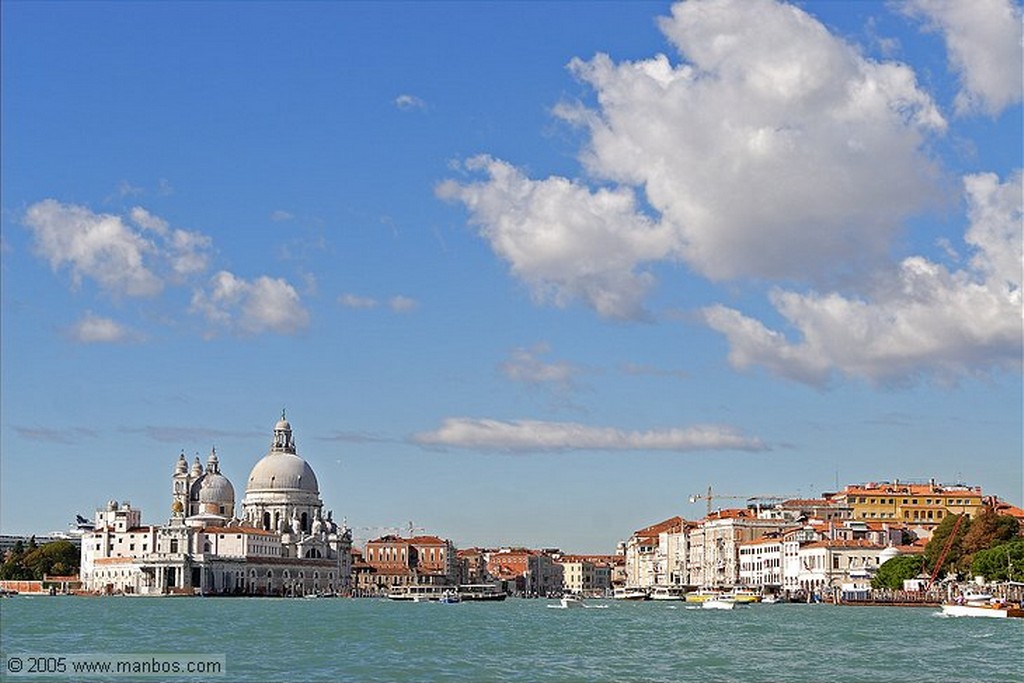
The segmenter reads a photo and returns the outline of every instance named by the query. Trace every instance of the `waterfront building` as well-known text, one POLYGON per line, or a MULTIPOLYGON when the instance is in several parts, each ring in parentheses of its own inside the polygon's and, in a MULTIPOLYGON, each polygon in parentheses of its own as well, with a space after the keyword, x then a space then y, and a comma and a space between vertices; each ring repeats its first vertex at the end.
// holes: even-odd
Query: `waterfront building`
POLYGON ((291 425, 283 415, 274 428, 270 451, 250 471, 240 517, 236 517, 234 485, 220 471, 219 456, 212 450, 204 469, 197 456, 190 467, 181 453, 171 477, 172 516, 166 525, 142 525, 142 510, 112 501, 96 512, 94 529, 82 535, 81 577, 85 591, 136 594, 230 594, 297 595, 348 591, 351 572, 351 530, 337 525, 330 510, 325 515, 316 477, 308 463, 297 455, 291 425))
POLYGON ((555 561, 562 567, 563 577, 563 592, 583 595, 595 593, 595 565, 581 558, 569 555, 558 556, 555 561))
POLYGON ((458 565, 457 570, 460 584, 481 584, 490 583, 493 579, 487 571, 487 560, 489 551, 475 547, 466 549, 460 549, 456 551, 458 565))
POLYGON ((416 536, 407 538, 395 535, 387 535, 367 542, 362 559, 369 568, 362 578, 363 582, 358 588, 382 592, 397 586, 418 585, 450 585, 458 583, 456 550, 451 541, 434 536, 416 536))
POLYGON ((739 585, 759 591, 770 592, 777 592, 783 587, 783 540, 780 534, 771 534, 762 539, 737 542, 739 557, 739 585))
POLYGON ((689 583, 697 586, 726 588, 740 585, 738 544, 747 541, 757 540, 770 533, 779 533, 793 524, 783 519, 766 519, 759 516, 754 509, 724 509, 713 512, 690 530, 688 541, 688 561, 689 583))
POLYGON ((555 562, 549 553, 523 548, 504 548, 489 554, 487 562, 487 570, 491 575, 505 583, 509 592, 517 593, 528 596, 540 596, 559 593, 563 591, 563 580, 562 567, 555 562))
POLYGON ((925 484, 908 483, 900 481, 849 485, 835 496, 836 500, 849 506, 852 510, 852 518, 864 520, 887 520, 906 524, 923 531, 925 536, 948 515, 966 514, 969 519, 976 516, 983 510, 983 494, 981 488, 962 484, 949 485, 936 483, 934 479, 925 484))
POLYGON ((796 585, 805 592, 823 594, 838 589, 853 590, 866 588, 870 584, 870 579, 881 563, 881 557, 887 547, 867 540, 835 540, 825 539, 804 544, 798 549, 799 571, 796 577, 796 585))
POLYGON ((676 516, 635 531, 625 543, 625 552, 626 586, 633 588, 650 588, 656 585, 667 585, 671 583, 685 583, 682 579, 686 573, 686 539, 679 536, 685 536, 684 521, 681 517, 676 516))

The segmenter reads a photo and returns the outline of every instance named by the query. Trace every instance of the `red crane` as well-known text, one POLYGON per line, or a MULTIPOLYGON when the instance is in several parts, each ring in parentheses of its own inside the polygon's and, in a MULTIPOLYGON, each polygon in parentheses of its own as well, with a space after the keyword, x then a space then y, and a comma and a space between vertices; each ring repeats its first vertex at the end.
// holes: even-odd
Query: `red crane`
POLYGON ((956 537, 957 532, 966 514, 961 514, 957 519, 951 532, 942 550, 930 577, 929 582, 926 587, 925 592, 931 589, 947 555, 956 537))

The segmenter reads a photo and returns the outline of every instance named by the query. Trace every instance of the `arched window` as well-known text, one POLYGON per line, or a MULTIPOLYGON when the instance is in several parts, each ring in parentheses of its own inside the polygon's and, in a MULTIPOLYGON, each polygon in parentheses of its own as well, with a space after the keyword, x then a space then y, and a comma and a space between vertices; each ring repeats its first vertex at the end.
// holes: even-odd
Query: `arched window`
POLYGON ((301 530, 304 532, 308 532, 310 527, 309 526, 308 515, 306 512, 302 512, 300 520, 301 524, 301 530))
POLYGON ((263 517, 263 530, 271 530, 271 516, 269 512, 264 512, 263 517))

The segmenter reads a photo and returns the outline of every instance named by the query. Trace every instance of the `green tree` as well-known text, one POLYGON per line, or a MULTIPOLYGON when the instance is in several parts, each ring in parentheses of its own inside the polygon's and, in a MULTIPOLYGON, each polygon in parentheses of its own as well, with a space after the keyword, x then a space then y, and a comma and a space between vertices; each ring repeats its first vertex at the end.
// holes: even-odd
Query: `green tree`
POLYGON ((917 576, 923 569, 925 559, 923 555, 906 555, 891 558, 881 565, 872 580, 872 588, 900 590, 903 588, 903 581, 917 576))
POLYGON ((80 551, 69 541, 58 541, 35 547, 31 541, 21 553, 12 552, 0 567, 0 580, 42 580, 45 575, 67 575, 79 573, 80 551))
POLYGON ((1013 517, 1006 515, 998 515, 992 508, 987 508, 972 521, 969 530, 963 537, 963 550, 966 555, 972 555, 978 552, 1012 540, 1019 534, 1019 522, 1013 517))
POLYGON ((970 567, 972 574, 983 576, 987 581, 1024 581, 1024 539, 1018 539, 986 549, 978 551, 974 556, 970 567))
POLYGON ((55 541, 38 547, 24 556, 22 563, 34 580, 42 580, 46 574, 58 574, 53 570, 59 564, 64 572, 73 567, 74 572, 78 572, 79 558, 79 551, 73 544, 67 541, 55 541))
POLYGON ((940 575, 955 567, 963 556, 963 539, 971 527, 971 520, 964 516, 957 529, 957 521, 962 516, 954 515, 949 515, 936 527, 924 551, 925 565, 929 572, 934 570, 956 527, 956 534, 951 543, 947 554, 940 569, 940 575))

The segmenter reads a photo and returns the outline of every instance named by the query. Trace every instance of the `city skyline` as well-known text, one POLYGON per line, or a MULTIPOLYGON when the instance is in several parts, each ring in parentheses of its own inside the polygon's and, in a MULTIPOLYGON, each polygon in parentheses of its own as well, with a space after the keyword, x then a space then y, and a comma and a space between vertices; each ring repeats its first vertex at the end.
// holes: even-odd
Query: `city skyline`
POLYGON ((954 3, 720 1, 709 2, 503 3, 130 4, 4 2, 3 7, 2 337, 0 527, 5 534, 55 531, 110 499, 129 500, 154 524, 170 516, 169 476, 180 453, 203 460, 213 447, 240 497, 248 471, 267 451, 272 423, 286 408, 301 456, 315 469, 325 501, 356 530, 415 526, 464 546, 519 545, 604 554, 635 530, 677 514, 694 520, 705 508, 690 495, 813 497, 849 483, 898 479, 963 481, 1019 506, 1022 502, 1021 271, 1021 7, 1006 0, 954 3))

